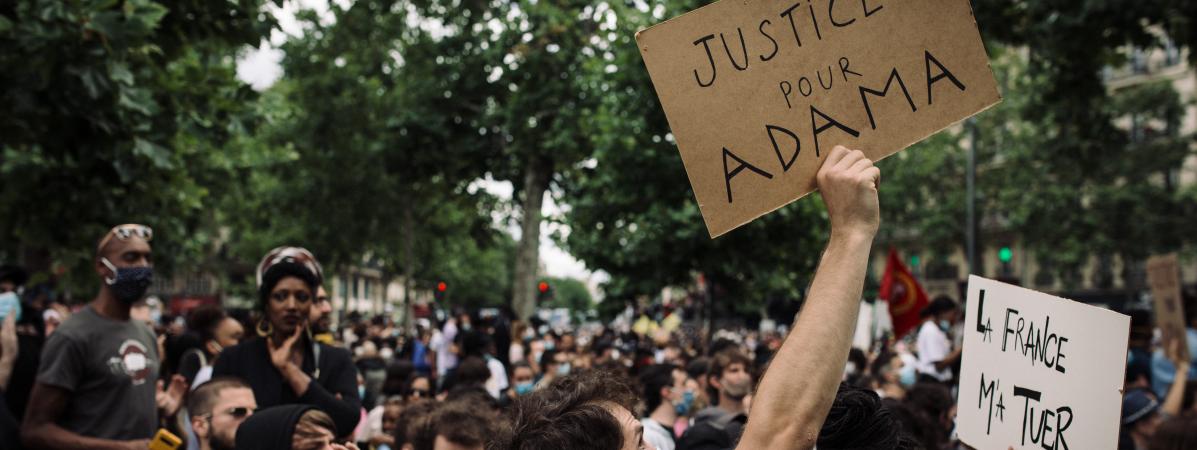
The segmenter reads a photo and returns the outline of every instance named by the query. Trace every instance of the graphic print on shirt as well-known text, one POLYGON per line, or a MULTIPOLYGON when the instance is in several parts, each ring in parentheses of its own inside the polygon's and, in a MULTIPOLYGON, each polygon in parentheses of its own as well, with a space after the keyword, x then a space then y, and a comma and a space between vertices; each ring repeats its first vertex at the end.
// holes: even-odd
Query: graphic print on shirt
POLYGON ((123 374, 127 375, 134 386, 138 386, 150 379, 151 372, 150 367, 152 365, 146 347, 134 339, 129 339, 120 344, 118 356, 109 357, 108 365, 111 372, 116 375, 123 374))

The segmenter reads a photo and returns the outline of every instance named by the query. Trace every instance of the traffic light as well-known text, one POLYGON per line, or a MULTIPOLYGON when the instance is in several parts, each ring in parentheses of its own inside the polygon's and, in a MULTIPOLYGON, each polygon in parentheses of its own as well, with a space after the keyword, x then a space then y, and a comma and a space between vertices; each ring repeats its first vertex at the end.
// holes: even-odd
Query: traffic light
POLYGON ((446 289, 447 291, 447 284, 443 281, 438 282, 434 291, 434 297, 437 302, 444 300, 446 289))
POLYGON ((553 296, 552 289, 550 285, 544 281, 539 282, 537 287, 538 295, 538 302, 544 302, 552 300, 553 296))
POLYGON ((1002 268, 1002 276, 1008 276, 1013 273, 1011 264, 1012 260, 1012 249, 1008 246, 1003 246, 999 248, 998 255, 1002 268))

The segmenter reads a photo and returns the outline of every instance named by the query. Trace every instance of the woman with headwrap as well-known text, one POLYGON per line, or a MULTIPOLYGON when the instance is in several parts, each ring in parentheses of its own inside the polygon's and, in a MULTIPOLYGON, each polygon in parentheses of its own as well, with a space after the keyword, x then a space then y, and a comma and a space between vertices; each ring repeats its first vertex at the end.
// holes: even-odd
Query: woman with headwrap
POLYGON ((241 378, 249 383, 260 407, 290 404, 305 404, 314 406, 327 413, 335 424, 338 436, 347 436, 355 429, 360 418, 361 401, 357 388, 357 371, 347 350, 319 343, 312 339, 307 322, 317 289, 322 283, 322 269, 309 251, 297 247, 280 247, 269 252, 258 266, 259 308, 262 318, 255 327, 257 336, 224 350, 213 369, 213 377, 232 376, 241 378))
POLYGON ((335 427, 328 415, 309 405, 285 405, 266 409, 253 414, 238 427, 235 440, 237 450, 359 450, 353 443, 338 444, 334 442, 335 427))

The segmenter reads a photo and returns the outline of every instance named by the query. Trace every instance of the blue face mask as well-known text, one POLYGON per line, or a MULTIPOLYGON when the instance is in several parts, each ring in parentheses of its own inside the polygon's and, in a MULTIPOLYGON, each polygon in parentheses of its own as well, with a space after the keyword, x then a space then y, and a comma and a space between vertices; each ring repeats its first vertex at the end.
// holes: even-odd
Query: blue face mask
POLYGON ((674 404, 675 412, 679 415, 687 415, 690 410, 694 401, 694 393, 688 390, 684 392, 682 402, 674 404))
POLYGON ((22 313, 21 306, 18 296, 12 292, 7 292, 0 295, 0 321, 3 321, 8 315, 13 314, 14 316, 14 320, 19 321, 22 313))
POLYGON ((568 363, 562 363, 558 368, 558 375, 565 376, 569 374, 570 372, 570 364, 568 363))
POLYGON ((951 325, 949 320, 942 320, 940 321, 939 322, 939 326, 942 330, 946 332, 949 331, 951 325))
POLYGON ((916 372, 914 366, 906 366, 899 372, 899 381, 902 386, 907 387, 911 386, 915 383, 916 379, 916 372))
POLYGON ((534 388, 534 384, 531 382, 527 382, 525 383, 518 383, 515 387, 516 394, 521 396, 532 392, 534 388))
POLYGON ((358 386, 358 389, 359 399, 364 399, 364 398, 366 394, 365 386, 358 386))

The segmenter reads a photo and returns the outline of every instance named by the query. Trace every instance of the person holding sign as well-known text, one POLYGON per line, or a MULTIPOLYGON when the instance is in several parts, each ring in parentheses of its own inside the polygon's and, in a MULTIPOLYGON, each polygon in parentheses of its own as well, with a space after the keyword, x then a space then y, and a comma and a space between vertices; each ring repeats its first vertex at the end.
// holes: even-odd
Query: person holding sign
MULTIPOLYGON (((809 290, 809 299, 792 327, 793 331, 777 351, 757 390, 747 424, 737 449, 812 449, 835 399, 851 345, 872 243, 880 222, 877 189, 881 173, 863 153, 836 146, 823 163, 816 179, 831 221, 831 236, 809 290)), ((527 449, 550 448, 590 448, 623 449, 652 448, 643 440, 643 427, 631 410, 636 400, 627 398, 632 391, 616 377, 596 377, 584 372, 558 379, 549 386, 518 398, 512 409, 511 426, 493 444, 493 448, 527 449)))

